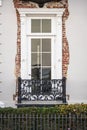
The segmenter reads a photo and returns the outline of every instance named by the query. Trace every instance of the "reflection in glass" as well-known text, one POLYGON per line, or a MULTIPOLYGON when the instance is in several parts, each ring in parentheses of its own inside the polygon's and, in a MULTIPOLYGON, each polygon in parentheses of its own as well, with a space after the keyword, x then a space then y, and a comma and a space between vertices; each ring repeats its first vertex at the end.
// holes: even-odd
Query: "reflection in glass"
POLYGON ((42 56, 42 66, 51 66, 51 53, 43 53, 42 56))
POLYGON ((37 38, 39 39, 35 38, 36 39, 32 38, 31 41, 31 65, 32 71, 31 69, 32 73, 32 79, 51 79, 51 39, 49 38, 37 38))
POLYGON ((51 52, 51 39, 42 39, 42 52, 51 52))
POLYGON ((31 52, 40 52, 41 48, 40 39, 31 39, 31 52))
POLYGON ((45 33, 50 33, 51 31, 51 19, 42 19, 42 32, 45 33))
POLYGON ((40 62, 41 57, 40 59, 40 53, 32 53, 31 56, 31 65, 34 66, 40 66, 41 64, 41 60, 40 62))
POLYGON ((31 32, 34 33, 51 33, 51 19, 31 19, 31 32))
POLYGON ((40 31, 40 19, 32 19, 31 22, 31 32, 34 33, 39 33, 40 31))
POLYGON ((51 79, 51 68, 42 68, 42 79, 51 79))
POLYGON ((40 75, 41 71, 40 73, 41 69, 37 67, 33 68, 32 69, 32 79, 40 79, 40 75))

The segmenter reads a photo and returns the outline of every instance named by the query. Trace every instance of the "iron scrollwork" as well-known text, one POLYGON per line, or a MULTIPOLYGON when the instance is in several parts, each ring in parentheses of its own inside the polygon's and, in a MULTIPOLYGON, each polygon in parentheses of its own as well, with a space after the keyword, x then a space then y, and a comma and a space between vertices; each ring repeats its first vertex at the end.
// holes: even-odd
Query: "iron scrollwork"
POLYGON ((59 100, 63 100, 65 92, 64 84, 63 79, 59 79, 47 80, 33 80, 21 79, 20 88, 19 86, 20 90, 20 93, 19 91, 21 101, 25 101, 23 100, 30 101, 34 101, 38 100, 43 101, 49 100, 47 101, 52 101, 57 100, 55 101, 59 100))

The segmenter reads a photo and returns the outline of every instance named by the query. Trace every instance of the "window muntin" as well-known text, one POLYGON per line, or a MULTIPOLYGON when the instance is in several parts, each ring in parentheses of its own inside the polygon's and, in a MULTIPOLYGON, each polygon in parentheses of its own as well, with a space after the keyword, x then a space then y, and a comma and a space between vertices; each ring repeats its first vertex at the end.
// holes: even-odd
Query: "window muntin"
POLYGON ((31 19, 31 33, 51 33, 51 19, 31 19))
POLYGON ((37 79, 51 79, 51 38, 37 38, 39 39, 32 38, 31 41, 31 68, 32 78, 37 79))
POLYGON ((31 38, 51 38, 52 42, 52 44, 51 51, 52 49, 51 56, 51 78, 54 79, 60 79, 62 76, 62 16, 65 9, 49 9, 51 10, 44 8, 43 9, 37 8, 39 9, 35 8, 37 9, 18 9, 19 13, 20 13, 21 23, 21 74, 22 78, 26 78, 31 79, 32 75, 31 74, 31 38), (51 33, 32 33, 31 30, 31 19, 51 19, 51 33))

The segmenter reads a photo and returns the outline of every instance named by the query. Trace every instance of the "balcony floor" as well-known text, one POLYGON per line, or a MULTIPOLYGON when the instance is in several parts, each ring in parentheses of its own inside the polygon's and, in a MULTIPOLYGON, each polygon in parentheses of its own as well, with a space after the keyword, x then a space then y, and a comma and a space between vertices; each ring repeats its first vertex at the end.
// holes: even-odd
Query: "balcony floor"
POLYGON ((60 100, 61 101, 23 101, 20 103, 16 104, 18 108, 19 107, 26 107, 35 106, 39 107, 46 106, 51 106, 60 105, 64 104, 67 105, 67 101, 66 103, 62 103, 64 102, 60 100))

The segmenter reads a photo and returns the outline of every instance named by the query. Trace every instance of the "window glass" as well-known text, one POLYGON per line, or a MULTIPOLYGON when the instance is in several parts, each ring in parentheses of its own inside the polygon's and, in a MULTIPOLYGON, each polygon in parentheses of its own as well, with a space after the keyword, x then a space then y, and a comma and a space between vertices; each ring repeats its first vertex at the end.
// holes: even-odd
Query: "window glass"
POLYGON ((31 19, 31 32, 34 33, 51 33, 51 19, 31 19))
POLYGON ((51 66, 51 53, 42 53, 42 66, 51 66))
POLYGON ((32 19, 31 22, 31 32, 34 33, 40 33, 40 22, 41 24, 40 19, 32 19))
POLYGON ((43 19, 42 22, 42 32, 45 33, 50 33, 51 31, 51 19, 43 19))
POLYGON ((31 41, 31 65, 32 71, 31 69, 33 77, 33 78, 38 79, 39 79, 39 77, 42 79, 50 79, 51 75, 51 39, 49 38, 41 38, 35 39, 37 38, 32 38, 31 41))
POLYGON ((40 53, 32 53, 31 56, 31 65, 34 66, 40 66, 41 64, 41 57, 40 53))
POLYGON ((51 79, 51 68, 42 68, 42 79, 51 79))
POLYGON ((41 69, 39 67, 36 67, 32 68, 31 72, 32 70, 32 79, 40 79, 40 75, 41 71, 40 73, 41 69))
POLYGON ((51 52, 51 39, 42 39, 42 52, 51 52))
POLYGON ((34 52, 40 52, 41 50, 41 48, 40 39, 31 39, 31 51, 34 52))

